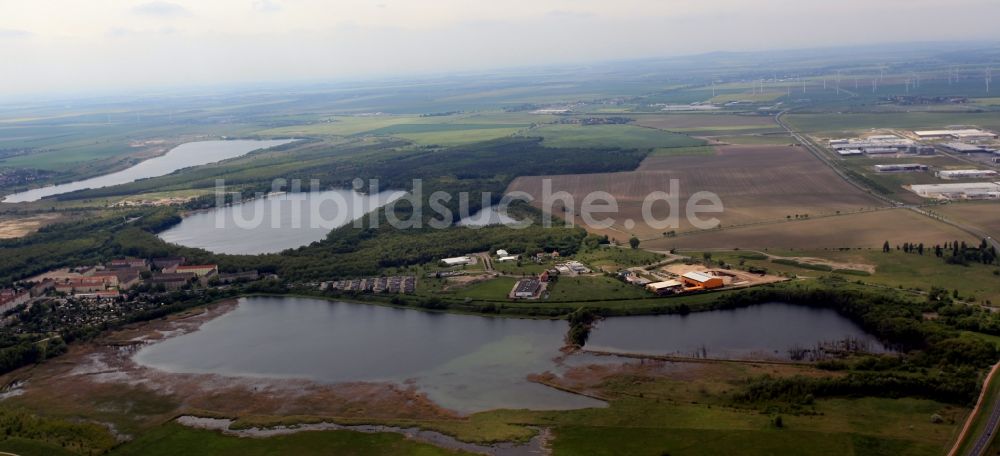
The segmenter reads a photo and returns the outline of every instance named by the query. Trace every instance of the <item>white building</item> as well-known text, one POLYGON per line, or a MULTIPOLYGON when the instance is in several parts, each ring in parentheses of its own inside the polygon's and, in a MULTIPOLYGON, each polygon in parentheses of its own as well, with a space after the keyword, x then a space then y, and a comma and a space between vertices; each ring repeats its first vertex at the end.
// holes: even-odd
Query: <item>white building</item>
POLYGON ((895 172, 920 172, 928 170, 928 166, 921 164, 887 164, 883 165, 874 165, 874 169, 878 172, 882 173, 895 172))
POLYGON ((470 256, 464 256, 460 257, 447 258, 443 259, 442 258, 441 262, 448 266, 471 265, 476 263, 476 260, 470 256))
POLYGON ((955 200, 956 199, 993 199, 1000 198, 1000 183, 996 182, 982 182, 978 183, 933 184, 927 185, 914 185, 910 186, 911 191, 923 197, 929 198, 955 200))
POLYGON ((996 177, 998 175, 997 171, 991 170, 961 169, 963 170, 942 170, 937 172, 937 176, 943 179, 951 180, 964 179, 983 179, 996 177))
POLYGON ((978 140, 997 139, 997 134, 980 129, 946 129, 944 130, 936 130, 916 131, 913 133, 922 139, 947 138, 951 138, 963 140, 978 140))

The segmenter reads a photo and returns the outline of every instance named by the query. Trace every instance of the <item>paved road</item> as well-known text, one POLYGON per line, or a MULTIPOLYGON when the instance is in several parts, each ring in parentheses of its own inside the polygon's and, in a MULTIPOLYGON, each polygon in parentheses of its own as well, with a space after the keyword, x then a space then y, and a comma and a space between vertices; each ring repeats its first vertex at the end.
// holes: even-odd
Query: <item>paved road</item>
POLYGON ((1000 424, 1000 395, 997 395, 992 405, 992 410, 984 428, 983 433, 976 438, 975 443, 968 453, 971 456, 980 456, 984 454, 992 440, 993 435, 1000 424))
POLYGON ((981 393, 976 405, 970 414, 951 450, 949 451, 948 456, 959 456, 958 451, 963 444, 970 439, 975 439, 974 444, 966 454, 976 456, 981 456, 989 446, 992 437, 1000 420, 1000 395, 994 399, 993 403, 989 404, 984 404, 983 402, 989 387, 1000 367, 1000 362, 992 367, 983 385, 981 393), (984 406, 992 406, 991 413, 984 426, 982 434, 974 437, 966 437, 974 421, 984 406))

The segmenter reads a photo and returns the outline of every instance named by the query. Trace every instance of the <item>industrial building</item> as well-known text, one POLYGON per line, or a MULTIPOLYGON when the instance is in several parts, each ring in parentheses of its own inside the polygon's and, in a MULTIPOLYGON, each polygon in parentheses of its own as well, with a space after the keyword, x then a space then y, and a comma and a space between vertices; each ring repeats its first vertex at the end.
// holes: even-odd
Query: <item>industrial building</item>
POLYGON ((724 282, 722 278, 709 275, 705 273, 691 271, 682 275, 681 278, 685 287, 689 289, 702 289, 707 290, 724 287, 724 282))
POLYGON ((651 292, 658 295, 664 295, 675 294, 683 291, 684 284, 675 280, 669 280, 660 282, 652 283, 646 285, 646 289, 651 292))
POLYGON ((517 281, 511 293, 511 297, 518 299, 532 299, 536 298, 540 295, 542 288, 542 283, 539 279, 533 278, 528 278, 517 281))
POLYGON ((939 178, 948 180, 969 179, 987 179, 996 177, 998 175, 997 171, 989 170, 964 169, 960 170, 942 170, 937 172, 936 174, 939 178))
POLYGON ((993 149, 979 145, 975 145, 961 142, 950 142, 940 145, 944 148, 952 152, 968 154, 979 153, 994 153, 997 152, 993 149))
POLYGON ((914 134, 921 139, 939 139, 948 138, 971 141, 997 139, 997 134, 980 129, 947 129, 943 130, 914 131, 914 134))
POLYGON ((911 191, 923 197, 929 198, 955 200, 958 199, 995 199, 1000 198, 1000 182, 981 182, 979 183, 934 184, 926 185, 914 185, 910 186, 911 191))
POLYGON ((859 152, 870 155, 904 153, 916 153, 920 152, 919 144, 912 140, 894 135, 874 135, 865 138, 847 139, 834 139, 829 141, 829 146, 840 155, 859 155, 859 152))
POLYGON ((884 165, 874 165, 874 169, 878 172, 882 173, 905 172, 921 172, 928 171, 929 167, 927 165, 919 164, 886 164, 884 165))
POLYGON ((441 262, 450 267, 450 266, 471 265, 476 263, 476 260, 470 256, 464 256, 460 257, 447 258, 443 259, 442 258, 441 262))

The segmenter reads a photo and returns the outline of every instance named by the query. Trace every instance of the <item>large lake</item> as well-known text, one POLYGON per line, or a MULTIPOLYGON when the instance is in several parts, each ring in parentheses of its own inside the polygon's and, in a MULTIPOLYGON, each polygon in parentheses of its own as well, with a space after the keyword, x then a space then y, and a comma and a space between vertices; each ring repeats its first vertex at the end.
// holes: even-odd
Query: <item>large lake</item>
POLYGON ((168 371, 184 373, 209 373, 238 376, 294 377, 329 383, 365 381, 403 382, 410 379, 437 404, 461 412, 472 412, 498 408, 566 409, 604 406, 602 402, 552 389, 526 380, 527 375, 552 369, 568 324, 564 321, 490 318, 299 298, 273 298, 256 297, 242 299, 236 309, 203 325, 200 330, 148 346, 135 355, 138 363, 168 371))
POLYGON ((86 189, 92 189, 124 184, 141 179, 163 176, 184 168, 212 163, 241 156, 258 149, 264 149, 293 142, 294 138, 284 140, 226 140, 193 142, 179 145, 161 156, 146 160, 124 170, 84 180, 30 190, 5 196, 3 202, 14 203, 36 201, 45 197, 86 189))
POLYGON ((236 254, 252 254, 273 253, 306 245, 324 239, 332 229, 345 225, 404 195, 403 191, 388 191, 371 195, 367 195, 348 190, 332 190, 322 192, 286 193, 260 198, 229 206, 198 212, 187 216, 177 225, 158 234, 165 241, 189 247, 200 248, 217 253, 236 254))
MULTIPOLYGON (((568 365, 602 361, 586 355, 574 355, 559 365, 555 361, 569 325, 564 321, 510 319, 448 314, 313 299, 281 297, 243 298, 235 310, 207 323, 196 331, 144 347, 134 357, 138 363, 171 372, 309 379, 327 383, 366 381, 402 382, 410 380, 434 402, 465 414, 494 408, 567 409, 604 406, 602 402, 553 389, 525 380, 530 373, 561 372, 568 365)), ((787 349, 848 337, 878 342, 842 316, 832 311, 778 304, 769 304, 750 308, 676 316, 610 318, 599 323, 586 348, 635 352, 694 355, 703 348, 709 355, 771 358, 787 349)))
POLYGON ((771 303, 744 308, 693 313, 685 315, 642 316, 612 318, 600 321, 590 335, 586 348, 600 351, 733 359, 789 359, 792 349, 811 349, 817 346, 849 339, 867 347, 870 352, 885 352, 886 348, 874 336, 867 333, 858 325, 831 309, 816 308, 779 303, 771 303))

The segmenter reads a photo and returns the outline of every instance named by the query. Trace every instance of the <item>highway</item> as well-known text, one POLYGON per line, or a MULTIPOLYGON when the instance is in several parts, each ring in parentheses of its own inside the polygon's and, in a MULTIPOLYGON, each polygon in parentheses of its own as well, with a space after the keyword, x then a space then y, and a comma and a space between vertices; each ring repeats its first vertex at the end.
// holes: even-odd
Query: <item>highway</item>
POLYGON ((973 456, 979 456, 983 455, 991 443, 993 435, 1000 423, 1000 394, 993 400, 991 412, 985 425, 983 433, 976 437, 973 447, 969 450, 968 455, 973 456))

